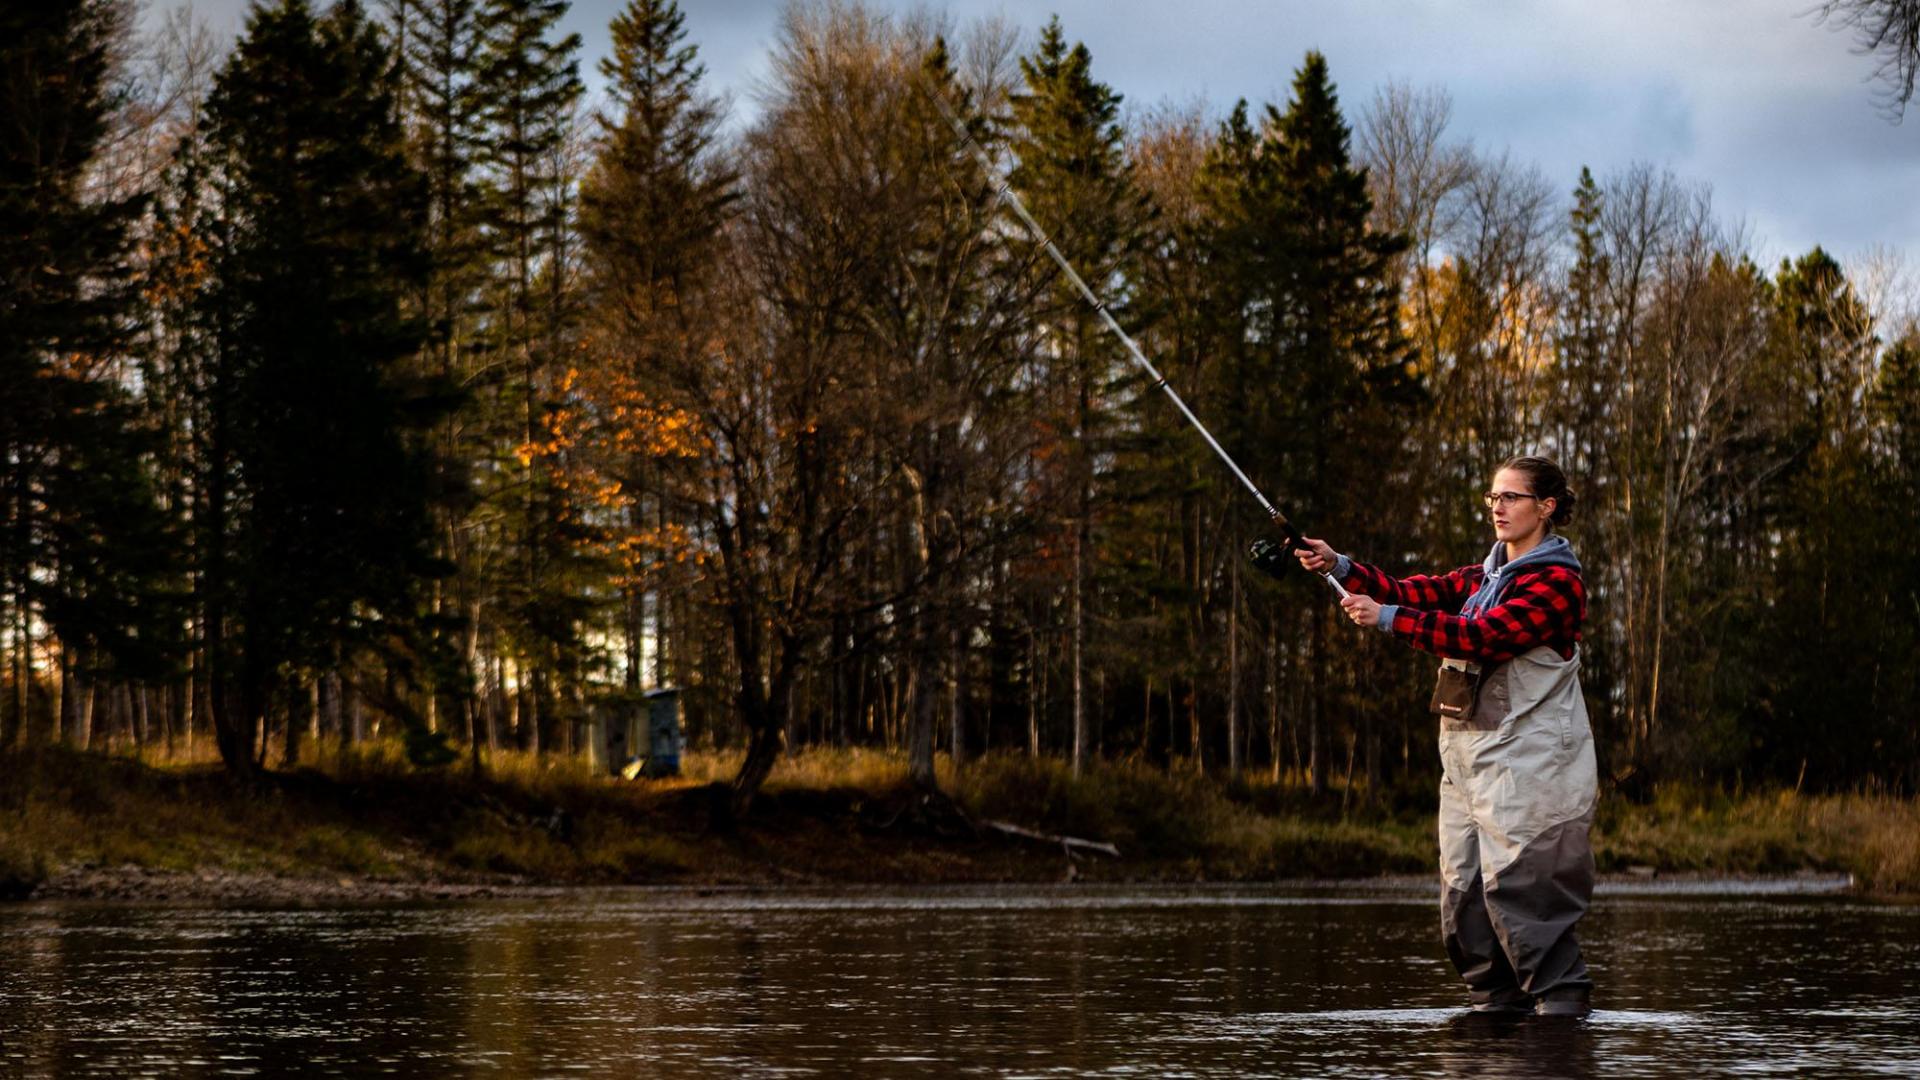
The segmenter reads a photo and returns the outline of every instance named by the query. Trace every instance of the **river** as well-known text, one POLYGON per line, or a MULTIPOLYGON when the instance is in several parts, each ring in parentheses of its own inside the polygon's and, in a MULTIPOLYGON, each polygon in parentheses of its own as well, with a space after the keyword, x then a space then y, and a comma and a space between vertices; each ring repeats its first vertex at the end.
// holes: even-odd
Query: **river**
POLYGON ((1426 886, 1152 889, 1072 887, 770 892, 623 890, 472 904, 268 909, 57 903, 0 906, 0 1074, 12 1076, 563 1075, 1480 1076, 1920 1075, 1920 909, 1828 894, 1826 882, 1604 889, 1582 933, 1598 986, 1590 1021, 1498 1021, 1472 1016, 1436 942, 1437 907, 1426 886))

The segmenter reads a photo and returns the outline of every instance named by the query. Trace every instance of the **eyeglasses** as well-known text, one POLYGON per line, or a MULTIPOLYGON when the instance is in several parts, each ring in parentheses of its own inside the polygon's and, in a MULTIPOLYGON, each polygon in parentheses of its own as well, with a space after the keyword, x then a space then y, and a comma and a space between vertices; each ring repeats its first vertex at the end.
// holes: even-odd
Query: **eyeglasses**
POLYGON ((1523 500, 1533 500, 1538 501, 1538 496, 1530 494, 1507 491, 1505 492, 1487 492, 1482 497, 1483 503, 1490 509, 1496 507, 1509 508, 1523 500))

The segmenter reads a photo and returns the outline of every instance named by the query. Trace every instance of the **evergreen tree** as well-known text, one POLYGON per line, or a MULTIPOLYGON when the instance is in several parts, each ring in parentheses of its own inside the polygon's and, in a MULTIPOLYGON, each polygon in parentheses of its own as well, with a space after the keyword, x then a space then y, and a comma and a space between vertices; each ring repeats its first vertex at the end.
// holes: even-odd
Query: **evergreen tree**
POLYGON ((1874 678, 1887 637, 1877 629, 1883 620, 1905 617, 1890 610, 1878 618, 1862 617, 1862 605, 1890 594, 1877 577, 1885 562, 1873 553, 1873 539, 1890 531, 1889 506, 1874 497, 1867 444, 1869 395, 1877 347, 1869 314, 1837 261, 1818 247, 1806 255, 1782 264, 1776 278, 1770 370, 1774 375, 1773 400, 1790 457, 1772 525, 1779 530, 1774 569, 1780 618, 1772 621, 1773 684, 1764 696, 1770 708, 1752 718, 1760 763, 1778 778, 1827 786, 1867 764, 1874 678), (1844 726, 1823 722, 1836 716, 1849 718, 1844 726))
POLYGON ((465 662, 432 673, 434 686, 426 700, 428 727, 437 727, 442 704, 461 713, 465 733, 475 754, 484 740, 474 669, 481 597, 486 588, 487 550, 475 521, 474 466, 490 450, 485 400, 473 390, 490 370, 481 332, 482 298, 493 269, 483 223, 486 193, 478 164, 488 136, 490 89, 482 75, 487 32, 478 0, 389 0, 389 19, 403 111, 413 153, 426 182, 430 273, 413 309, 425 319, 430 343, 421 355, 420 374, 445 399, 444 418, 435 432, 435 555, 451 565, 452 575, 433 582, 431 604, 444 658, 459 655, 465 662), (461 636, 458 650, 445 636, 457 630, 461 636))
MULTIPOLYGON (((1589 168, 1582 166, 1567 224, 1574 247, 1561 301, 1556 381, 1548 418, 1558 462, 1577 485, 1590 535, 1597 535, 1618 519, 1597 510, 1614 497, 1606 482, 1615 463, 1609 456, 1625 434, 1615 429, 1619 410, 1614 405, 1619 381, 1608 289, 1612 269, 1600 223, 1606 201, 1589 168)), ((1599 730, 1613 731, 1612 665, 1617 654, 1617 630, 1623 624, 1610 608, 1620 591, 1601 579, 1615 567, 1613 560, 1596 560, 1588 574, 1589 616, 1583 642, 1582 669, 1599 730)), ((1603 741, 1600 750, 1604 756, 1611 750, 1603 741)))
POLYGON ((236 772, 255 768, 259 722, 302 677, 373 654, 403 676, 410 656, 431 648, 417 633, 421 583, 430 579, 427 463, 421 427, 436 418, 411 400, 401 377, 426 340, 425 327, 403 311, 427 280, 424 186, 405 154, 391 55, 357 3, 345 0, 317 19, 303 0, 286 0, 252 12, 244 38, 219 76, 207 112, 207 142, 223 177, 209 299, 220 317, 208 373, 210 400, 205 507, 197 523, 216 732, 223 759, 236 772))
MULTIPOLYGON (((1229 267, 1238 280, 1228 286, 1246 346, 1230 384, 1237 394, 1255 476, 1282 477, 1290 512, 1322 534, 1347 536, 1356 548, 1367 545, 1369 520, 1353 503, 1353 492, 1370 491, 1379 502, 1405 477, 1390 471, 1401 450, 1404 423, 1420 394, 1409 345, 1401 333, 1394 259, 1407 249, 1406 237, 1370 231, 1366 171, 1351 164, 1350 139, 1324 57, 1311 51, 1296 75, 1285 114, 1270 106, 1257 140, 1241 108, 1226 123, 1212 164, 1229 267)), ((1324 790, 1329 752, 1322 718, 1330 713, 1326 663, 1309 665, 1307 766, 1313 791, 1324 790)), ((1311 604, 1308 656, 1324 655, 1328 605, 1311 604)))
POLYGON ((600 149, 583 187, 581 231, 592 255, 592 286, 597 302, 641 332, 681 302, 681 291, 704 267, 728 207, 737 197, 737 175, 714 154, 720 109, 698 86, 705 72, 695 45, 685 42, 684 17, 675 0, 633 0, 611 23, 613 53, 599 64, 617 113, 599 115, 600 149))
MULTIPOLYGON (((1557 430, 1555 441, 1561 465, 1572 476, 1598 475, 1604 446, 1600 426, 1604 417, 1608 375, 1609 324, 1606 292, 1611 262, 1603 247, 1599 221, 1605 200, 1588 167, 1582 167, 1568 219, 1574 259, 1566 280, 1559 347, 1560 380, 1555 392, 1557 430)), ((1598 493, 1589 488, 1584 493, 1591 499, 1598 493)))
POLYGON ((125 9, 100 0, 54 0, 45 4, 10 5, 0 17, 0 98, 9 121, 0 132, 0 590, 12 694, 0 709, 0 748, 10 746, 29 720, 36 639, 51 633, 64 654, 149 679, 160 674, 178 630, 166 587, 173 547, 155 499, 150 468, 158 444, 122 383, 141 317, 131 232, 145 200, 89 198, 87 173, 107 135, 109 49, 125 9))
MULTIPOLYGON (((704 72, 696 46, 685 41, 683 13, 673 0, 633 0, 611 23, 613 53, 599 64, 615 111, 598 115, 599 148, 580 195, 588 317, 601 344, 593 360, 608 376, 582 387, 597 408, 613 416, 637 405, 645 412, 647 389, 685 361, 679 354, 698 343, 699 298, 718 252, 717 237, 737 193, 738 176, 715 152, 720 108, 699 89, 704 72)), ((621 578, 626 687, 642 685, 643 645, 652 634, 655 684, 674 678, 664 653, 669 598, 686 590, 672 569, 680 564, 670 542, 651 450, 627 450, 603 465, 622 491, 609 525, 625 555, 621 578)))
POLYGON ((550 39, 568 4, 563 0, 488 0, 482 14, 487 43, 479 77, 489 92, 489 131, 481 159, 491 188, 484 219, 498 273, 492 297, 490 342, 501 374, 497 401, 511 458, 500 460, 483 495, 505 512, 509 531, 501 540, 511 564, 496 567, 503 619, 530 689, 518 695, 517 738, 524 748, 557 747, 567 715, 579 719, 577 703, 562 703, 578 680, 554 681, 556 674, 579 670, 587 603, 574 571, 582 539, 578 508, 558 478, 563 467, 550 438, 550 413, 558 405, 565 351, 576 333, 570 275, 572 177, 561 163, 582 87, 577 72, 578 35, 550 39))
MULTIPOLYGON (((1230 454, 1277 500, 1292 499, 1294 486, 1276 456, 1290 440, 1291 388, 1275 376, 1272 319, 1285 301, 1284 279, 1273 263, 1286 249, 1284 204, 1276 170, 1279 158, 1268 132, 1254 126, 1245 101, 1240 101, 1221 124, 1208 145, 1196 187, 1206 213, 1201 243, 1209 254, 1200 270, 1205 302, 1198 320, 1214 362, 1195 382, 1217 406, 1215 429, 1230 454)), ((1186 653, 1201 649, 1212 566, 1232 559, 1234 576, 1251 531, 1266 526, 1248 511, 1245 492, 1213 462, 1198 459, 1189 437, 1189 476, 1181 520, 1186 653), (1200 551, 1199 536, 1217 537, 1217 550, 1200 551)), ((1281 694, 1276 655, 1280 642, 1298 638, 1299 628, 1281 624, 1294 605, 1278 604, 1271 583, 1259 582, 1251 589, 1254 609, 1266 624, 1265 649, 1271 696, 1281 694)), ((1296 717, 1283 717, 1270 705, 1267 728, 1278 774, 1280 728, 1293 728, 1296 717)), ((1197 743, 1197 701, 1188 705, 1197 743)), ((1273 113, 1268 109, 1264 127, 1271 129, 1273 113)))
MULTIPOLYGON (((1905 539, 1920 533, 1920 332, 1910 331, 1884 351, 1875 381, 1873 402, 1880 442, 1876 456, 1876 502, 1885 509, 1884 537, 1898 538, 1892 549, 1874 553, 1885 585, 1880 603, 1908 612, 1920 605, 1920 556, 1905 539)), ((1856 744, 1864 743, 1873 752, 1865 767, 1892 789, 1912 791, 1920 781, 1920 712, 1909 705, 1920 693, 1920 632, 1909 618, 1890 616, 1873 624, 1885 640, 1879 643, 1884 662, 1876 668, 1874 719, 1867 730, 1852 732, 1856 744)))
MULTIPOLYGON (((1226 764, 1236 771, 1244 743, 1244 639, 1255 639, 1242 615, 1246 590, 1239 587, 1238 548, 1222 525, 1238 519, 1247 495, 1159 390, 1142 376, 1133 380, 1125 410, 1125 434, 1116 441, 1111 485, 1125 494, 1103 518, 1108 539, 1101 552, 1102 590, 1111 594, 1103 616, 1126 629, 1113 635, 1100 660, 1122 703, 1141 702, 1141 750, 1171 760, 1183 739, 1196 767, 1213 757, 1217 743, 1195 725, 1200 710, 1226 712, 1226 764), (1187 714, 1153 722, 1156 694, 1180 684, 1189 687, 1187 714)), ((1240 461, 1247 461, 1243 400, 1227 390, 1223 375, 1241 342, 1227 330, 1228 280, 1217 271, 1223 263, 1209 161, 1224 149, 1198 111, 1157 116, 1129 140, 1134 176, 1153 204, 1141 257, 1130 271, 1141 344, 1160 371, 1240 461)))
MULTIPOLYGON (((1091 54, 1084 44, 1068 45, 1057 16, 1048 23, 1034 52, 1019 61, 1026 89, 1011 98, 1016 131, 1011 147, 1018 162, 1010 180, 1066 259, 1117 313, 1127 297, 1114 294, 1127 258, 1135 252, 1145 208, 1130 176, 1117 117, 1121 96, 1091 76, 1091 54)), ((1089 441, 1100 438, 1105 396, 1116 373, 1118 344, 1064 276, 1056 282, 1047 318, 1051 324, 1047 378, 1056 397, 1056 421, 1062 434, 1060 488, 1067 566, 1071 759, 1077 770, 1091 753, 1093 740, 1086 698, 1090 582, 1098 481, 1095 453, 1089 441)))

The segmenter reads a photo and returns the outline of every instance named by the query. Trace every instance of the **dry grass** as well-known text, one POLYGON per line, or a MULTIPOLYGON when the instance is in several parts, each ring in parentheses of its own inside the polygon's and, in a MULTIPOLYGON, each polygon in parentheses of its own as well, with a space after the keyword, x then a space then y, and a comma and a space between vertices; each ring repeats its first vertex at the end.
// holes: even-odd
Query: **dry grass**
POLYGON ((1644 805, 1604 799, 1596 831, 1596 851, 1602 870, 1617 870, 1640 864, 1663 870, 1754 874, 1817 870, 1851 872, 1863 888, 1880 893, 1920 893, 1920 801, 1868 794, 1806 795, 1790 791, 1738 794, 1687 786, 1666 786, 1644 805))
POLYGON ((133 866, 185 871, 211 866, 234 871, 278 873, 321 872, 372 874, 392 871, 394 859, 373 838, 346 822, 313 817, 305 808, 273 793, 247 792, 213 767, 196 763, 157 767, 130 758, 87 754, 52 748, 8 755, 1 766, 17 786, 0 816, 0 890, 18 891, 64 866, 133 866))
MULTIPOLYGON (((166 761, 50 749, 0 754, 0 894, 18 894, 62 868, 84 865, 398 878, 504 873, 557 882, 779 880, 799 873, 815 880, 922 880, 932 849, 946 851, 932 880, 1058 875, 1058 853, 994 846, 872 828, 861 807, 900 801, 907 788, 903 757, 870 749, 816 749, 781 759, 767 783, 762 809, 743 831, 723 836, 707 833, 708 784, 732 778, 739 752, 689 754, 681 778, 628 784, 600 774, 583 760, 494 751, 481 778, 461 763, 436 773, 413 770, 396 745, 373 743, 347 750, 318 747, 309 765, 249 787, 198 756, 166 761)), ((1432 807, 1417 797, 1384 806, 1355 799, 1352 816, 1289 785, 1217 780, 1130 763, 1102 763, 1077 776, 1059 760, 999 754, 955 771, 941 758, 940 784, 970 816, 1117 844, 1125 858, 1103 870, 1131 878, 1238 880, 1429 871, 1433 863, 1432 807)), ((1644 805, 1604 798, 1594 840, 1600 868, 1750 874, 1819 870, 1850 872, 1878 894, 1920 893, 1920 802, 1877 795, 1737 794, 1671 786, 1644 805)))
POLYGON ((1065 761, 1004 754, 964 768, 954 787, 957 797, 974 816, 1006 819, 1069 835, 1114 842, 1128 857, 1168 864, 1187 876, 1227 879, 1261 879, 1413 872, 1431 866, 1431 825, 1374 815, 1364 820, 1344 819, 1335 806, 1264 813, 1259 804, 1287 800, 1284 793, 1243 784, 1228 787, 1186 771, 1172 773, 1134 763, 1105 763, 1075 776, 1065 761))

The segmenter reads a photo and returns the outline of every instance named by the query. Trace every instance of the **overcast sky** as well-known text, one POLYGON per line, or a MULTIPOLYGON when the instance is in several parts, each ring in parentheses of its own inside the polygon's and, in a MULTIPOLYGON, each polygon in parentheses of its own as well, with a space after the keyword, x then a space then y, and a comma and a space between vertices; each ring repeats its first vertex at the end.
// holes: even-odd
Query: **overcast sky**
MULTIPOLYGON (((1453 133, 1485 150, 1537 164, 1562 191, 1571 188, 1583 163, 1601 175, 1639 161, 1667 166, 1684 180, 1709 182, 1722 217, 1749 228, 1756 254, 1769 262, 1820 244, 1846 258, 1878 243, 1900 250, 1910 263, 1920 256, 1920 102, 1905 126, 1892 125, 1876 110, 1871 60, 1852 54, 1850 36, 1821 28, 1801 15, 1815 0, 1052 0, 1045 3, 951 0, 934 6, 962 25, 982 16, 1001 15, 1033 38, 1051 13, 1058 13, 1068 36, 1090 48, 1096 77, 1125 95, 1127 108, 1203 99, 1220 112, 1241 96, 1257 103, 1283 101, 1294 69, 1308 48, 1325 52, 1350 121, 1385 80, 1443 86, 1455 100, 1453 133)), ((778 23, 781 0, 681 0, 689 38, 701 50, 711 88, 732 96, 737 117, 750 117, 778 23)), ((582 73, 597 87, 596 61, 608 50, 607 24, 624 0, 576 0, 565 22, 584 39, 582 73)), ((247 0, 195 0, 194 10, 225 32, 238 31, 247 0)), ((906 12, 927 4, 867 0, 873 8, 906 12)))

